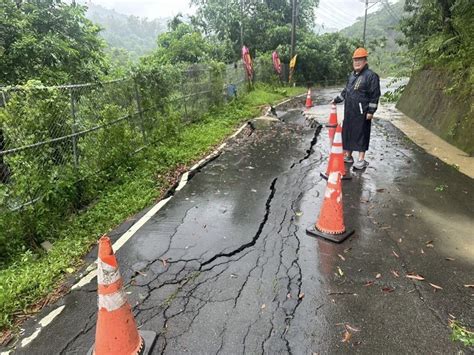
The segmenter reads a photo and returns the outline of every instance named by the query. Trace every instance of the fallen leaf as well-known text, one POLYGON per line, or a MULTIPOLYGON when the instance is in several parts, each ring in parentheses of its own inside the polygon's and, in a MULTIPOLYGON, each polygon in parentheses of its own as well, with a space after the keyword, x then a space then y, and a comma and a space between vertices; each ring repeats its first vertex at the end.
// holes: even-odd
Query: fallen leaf
POLYGON ((303 299, 305 295, 303 292, 301 293, 300 293, 298 297, 299 299, 303 299))
POLYGON ((303 215, 303 212, 299 211, 294 214, 299 217, 303 215))
POLYGON ((390 287, 383 287, 382 290, 383 292, 390 293, 394 291, 394 289, 390 287))
POLYGON ((393 270, 391 270, 391 271, 394 276, 398 278, 399 277, 399 273, 397 271, 393 270))
POLYGON ((287 299, 291 299, 292 298, 291 293, 288 293, 287 295, 287 299))
POLYGON ((399 238, 399 243, 402 243, 402 238, 399 238))
POLYGON ((367 281, 366 285, 365 283, 364 286, 367 287, 373 285, 373 281, 367 281))
POLYGON ((349 248, 344 249, 344 251, 342 252, 347 253, 352 249, 351 247, 349 248))
POLYGON ((73 273, 74 271, 74 269, 69 267, 68 269, 67 267, 66 271, 69 273, 73 273))
POLYGON ((421 250, 421 254, 425 254, 424 250, 422 248, 421 250))
POLYGON ((345 275, 344 274, 341 268, 339 267, 337 267, 339 275, 341 276, 345 275))
POLYGON ((231 274, 230 277, 233 278, 237 278, 238 276, 234 274, 231 274))
POLYGON ((449 261, 453 261, 456 259, 448 257, 446 258, 445 259, 445 260, 449 261))
POLYGON ((393 255, 398 258, 399 258, 399 256, 396 252, 392 250, 393 255))
POLYGON ((464 287, 469 288, 474 288, 474 284, 471 285, 467 284, 469 285, 464 285, 464 287))
POLYGON ((416 274, 407 274, 406 277, 412 279, 420 281, 424 280, 424 277, 420 275, 416 274))
POLYGON ((376 192, 383 192, 386 190, 383 188, 379 188, 381 189, 376 189, 376 192))
POLYGON ((434 248, 434 245, 432 243, 428 243, 427 245, 426 243, 426 247, 430 248, 434 248))
POLYGON ((266 305, 264 304, 262 304, 261 308, 262 310, 266 308, 266 305))
POLYGON ((434 243, 433 242, 433 240, 432 240, 425 242, 426 245, 434 243))
POLYGON ((428 282, 432 287, 438 290, 442 290, 443 288, 437 285, 433 284, 429 282, 428 282))
POLYGON ((406 217, 411 217, 414 215, 412 214, 405 214, 406 217))
POLYGON ((376 276, 376 279, 378 279, 382 277, 382 276, 379 272, 376 276))
POLYGON ((167 265, 167 259, 163 259, 163 257, 161 260, 163 264, 164 267, 168 266, 167 265))
POLYGON ((341 260, 345 261, 346 259, 340 254, 338 254, 338 256, 341 260))
POLYGON ((349 342, 352 336, 352 334, 347 330, 346 330, 343 337, 342 342, 349 342))
POLYGON ((347 329, 352 331, 354 332, 358 332, 361 330, 359 329, 358 329, 354 327, 353 327, 349 324, 345 324, 346 329, 347 331, 347 329))

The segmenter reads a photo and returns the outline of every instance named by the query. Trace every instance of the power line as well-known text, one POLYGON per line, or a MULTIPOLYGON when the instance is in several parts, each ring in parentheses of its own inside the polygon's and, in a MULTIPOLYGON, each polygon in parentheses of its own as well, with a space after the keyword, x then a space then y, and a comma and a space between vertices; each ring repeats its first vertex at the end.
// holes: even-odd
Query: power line
POLYGON ((352 24, 354 20, 349 21, 337 15, 332 14, 328 13, 325 9, 319 7, 316 11, 316 15, 320 14, 324 16, 324 18, 328 20, 327 22, 331 22, 338 27, 342 24, 345 26, 352 24))
POLYGON ((341 10, 334 7, 329 3, 327 5, 328 10, 336 12, 339 15, 344 18, 345 18, 349 21, 353 21, 354 19, 354 17, 352 15, 348 14, 341 10))
POLYGON ((387 10, 387 11, 390 15, 390 16, 397 21, 401 21, 401 20, 395 12, 389 3, 388 0, 381 0, 382 4, 384 5, 387 10))

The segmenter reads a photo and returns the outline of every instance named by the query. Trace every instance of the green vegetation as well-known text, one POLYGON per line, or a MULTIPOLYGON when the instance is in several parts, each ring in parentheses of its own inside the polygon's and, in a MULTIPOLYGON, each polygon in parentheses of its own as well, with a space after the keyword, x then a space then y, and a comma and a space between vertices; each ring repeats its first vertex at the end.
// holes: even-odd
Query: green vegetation
POLYGON ((469 330, 459 322, 457 321, 450 321, 449 325, 452 330, 452 332, 451 339, 454 341, 458 341, 462 343, 466 346, 470 347, 474 346, 474 332, 469 330))
POLYGON ((428 68, 433 67, 448 71, 453 78, 452 86, 447 89, 448 93, 463 92, 466 98, 472 98, 474 85, 474 43, 472 39, 474 35, 474 3, 470 0, 406 0, 405 9, 411 16, 402 21, 402 30, 405 35, 407 47, 414 56, 415 61, 419 68, 428 68))
POLYGON ((148 57, 144 57, 144 61, 149 61, 151 56, 153 61, 160 64, 184 63, 197 63, 208 62, 216 60, 224 63, 229 55, 226 51, 225 46, 219 43, 214 43, 204 36, 191 25, 181 22, 178 16, 170 24, 170 30, 158 36, 157 43, 157 49, 148 57))
POLYGON ((103 53, 104 43, 98 36, 99 28, 84 17, 85 7, 68 4, 58 0, 40 1, 26 1, 20 2, 9 0, 0 0, 0 85, 14 85, 24 83, 29 80, 36 79, 48 84, 61 84, 69 82, 81 83, 96 80, 107 71, 107 65, 103 53))

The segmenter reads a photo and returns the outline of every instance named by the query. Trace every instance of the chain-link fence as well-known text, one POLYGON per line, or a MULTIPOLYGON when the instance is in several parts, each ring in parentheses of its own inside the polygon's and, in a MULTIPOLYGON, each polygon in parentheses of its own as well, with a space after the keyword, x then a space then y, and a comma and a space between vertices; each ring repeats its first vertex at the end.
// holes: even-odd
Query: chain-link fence
POLYGON ((59 187, 69 186, 70 191, 75 183, 114 166, 166 133, 170 114, 182 118, 182 122, 193 120, 214 105, 221 103, 228 93, 228 86, 241 87, 246 78, 240 66, 214 67, 195 65, 182 70, 177 70, 167 73, 154 73, 102 83, 48 87, 32 84, 21 87, 2 88, 0 98, 0 209, 16 210, 47 197, 49 192, 59 187))

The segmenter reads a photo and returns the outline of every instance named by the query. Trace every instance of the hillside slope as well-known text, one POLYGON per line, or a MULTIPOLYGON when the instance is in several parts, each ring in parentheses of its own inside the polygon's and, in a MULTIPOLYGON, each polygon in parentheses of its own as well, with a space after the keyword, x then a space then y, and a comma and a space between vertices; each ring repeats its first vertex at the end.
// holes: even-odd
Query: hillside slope
POLYGON ((168 19, 166 18, 151 20, 140 18, 136 16, 128 16, 89 2, 86 5, 88 8, 86 16, 92 21, 103 28, 101 35, 110 47, 115 48, 119 48, 127 50, 130 53, 132 60, 149 53, 156 48, 156 39, 159 33, 166 32, 168 19))

